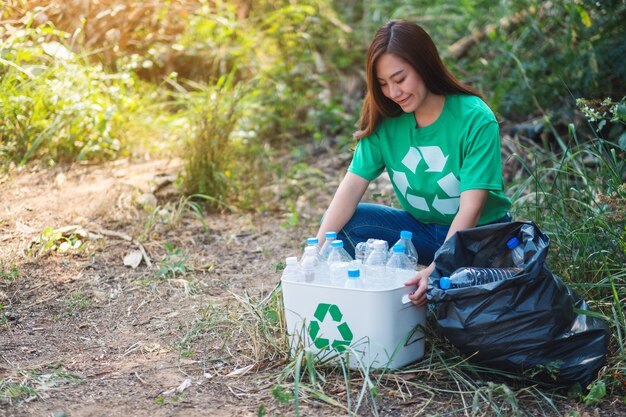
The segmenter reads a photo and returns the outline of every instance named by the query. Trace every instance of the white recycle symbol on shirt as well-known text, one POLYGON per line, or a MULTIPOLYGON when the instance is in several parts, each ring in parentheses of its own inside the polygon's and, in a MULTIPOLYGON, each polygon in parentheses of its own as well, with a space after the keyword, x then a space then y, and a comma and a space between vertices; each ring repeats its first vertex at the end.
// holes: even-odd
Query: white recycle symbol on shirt
MULTIPOLYGON (((449 156, 445 156, 439 146, 422 146, 420 147, 410 147, 406 155, 402 160, 402 164, 415 174, 419 163, 423 160, 428 168, 423 171, 433 173, 442 172, 449 156)), ((436 182, 449 198, 440 199, 436 194, 432 203, 432 207, 440 213, 446 215, 454 214, 458 211, 460 200, 460 181, 450 172, 436 182)), ((424 197, 408 193, 411 188, 408 181, 407 176, 404 172, 393 170, 391 178, 398 189, 407 200, 409 204, 419 210, 430 211, 428 203, 424 197)))

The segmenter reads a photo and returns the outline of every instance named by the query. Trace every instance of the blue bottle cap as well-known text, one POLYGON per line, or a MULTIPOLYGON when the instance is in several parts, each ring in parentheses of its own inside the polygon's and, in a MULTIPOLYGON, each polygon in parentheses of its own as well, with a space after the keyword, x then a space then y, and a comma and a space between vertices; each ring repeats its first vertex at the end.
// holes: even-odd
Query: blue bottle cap
POLYGON ((360 276, 360 270, 358 269, 348 269, 348 278, 359 278, 360 276))
POLYGON ((516 237, 514 237, 507 241, 507 247, 511 250, 519 246, 520 242, 518 238, 516 237))
POLYGON ((442 290, 446 290, 450 288, 451 284, 450 278, 448 277, 441 277, 439 281, 439 286, 442 290))
POLYGON ((412 237, 412 232, 410 231, 404 230, 400 232, 400 237, 404 239, 409 239, 409 241, 412 237))
POLYGON ((325 237, 327 240, 330 239, 335 240, 337 236, 337 233, 333 231, 330 231, 325 233, 325 237))
POLYGON ((339 248, 344 246, 342 240, 333 240, 331 243, 331 247, 335 248, 339 248))
POLYGON ((307 245, 318 245, 319 243, 319 239, 315 237, 310 237, 312 238, 307 238, 307 245))
POLYGON ((399 243, 395 245, 394 245, 392 249, 392 252, 397 253, 404 253, 406 248, 404 244, 399 243))

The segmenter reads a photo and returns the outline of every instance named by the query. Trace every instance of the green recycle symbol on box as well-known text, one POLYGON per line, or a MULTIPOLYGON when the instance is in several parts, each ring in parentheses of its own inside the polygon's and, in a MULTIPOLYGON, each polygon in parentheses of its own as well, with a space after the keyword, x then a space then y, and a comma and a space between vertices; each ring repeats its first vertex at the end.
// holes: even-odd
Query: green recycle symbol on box
POLYGON ((333 304, 320 303, 317 307, 314 314, 315 320, 311 320, 309 327, 309 335, 315 347, 321 350, 329 346, 338 352, 343 352, 353 339, 353 334, 346 322, 341 322, 343 315, 338 306, 333 304), (331 342, 328 338, 320 337, 321 324, 326 320, 330 320, 333 322, 337 323, 337 329, 342 339, 336 339, 331 342))

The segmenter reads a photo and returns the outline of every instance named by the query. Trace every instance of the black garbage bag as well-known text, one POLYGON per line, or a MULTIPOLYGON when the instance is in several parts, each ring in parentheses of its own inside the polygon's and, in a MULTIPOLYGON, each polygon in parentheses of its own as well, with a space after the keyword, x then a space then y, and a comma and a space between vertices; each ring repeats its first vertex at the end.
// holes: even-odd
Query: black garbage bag
POLYGON ((593 380, 605 361, 610 334, 607 324, 599 318, 584 314, 589 307, 582 298, 550 271, 545 262, 549 243, 548 237, 532 222, 513 222, 479 227, 458 232, 439 249, 435 256, 435 269, 430 277, 427 295, 429 302, 434 303, 438 328, 446 338, 474 363, 487 367, 527 376, 548 386, 570 386, 578 382, 584 387, 593 380), (523 270, 504 280, 477 286, 444 290, 439 289, 439 279, 464 266, 490 267, 492 261, 512 237, 518 237, 524 250, 525 262, 523 270))

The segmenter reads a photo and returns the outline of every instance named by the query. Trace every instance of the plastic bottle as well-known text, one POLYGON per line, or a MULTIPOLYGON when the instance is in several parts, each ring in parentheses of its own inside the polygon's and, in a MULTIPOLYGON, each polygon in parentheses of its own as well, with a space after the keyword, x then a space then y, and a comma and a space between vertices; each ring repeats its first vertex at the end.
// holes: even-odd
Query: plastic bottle
POLYGON ((361 277, 360 269, 356 268, 351 268, 347 270, 347 280, 345 284, 345 288, 356 289, 363 289, 364 285, 363 281, 361 277))
MULTIPOLYGON (((418 261, 418 254, 416 249, 412 242, 412 232, 410 231, 404 230, 400 232, 400 238, 394 245, 403 244, 405 248, 405 252, 409 258, 415 264, 414 269, 417 265, 418 261)), ((393 249, 393 245, 390 250, 390 256, 393 249)))
POLYGON ((316 253, 319 259, 320 258, 321 260, 320 256, 319 239, 315 237, 310 237, 306 239, 307 247, 313 247, 316 249, 316 253))
POLYGON ((409 258, 405 251, 404 243, 397 243, 392 248, 391 256, 389 258, 386 264, 386 274, 396 280, 402 280, 410 278, 413 274, 415 270, 415 265, 412 259, 409 258))
POLYGON ((512 260, 514 265, 519 268, 523 269, 525 262, 525 257, 524 250, 521 245, 519 240, 517 237, 513 237, 507 242, 507 246, 512 252, 512 260))
POLYGON ((387 252, 387 241, 377 240, 372 243, 373 249, 365 261, 365 265, 368 284, 372 284, 373 287, 378 287, 385 286, 388 282, 386 274, 387 252))
POLYGON ((337 237, 337 233, 333 231, 330 231, 325 233, 325 241, 320 250, 320 257, 322 261, 326 261, 331 250, 331 244, 337 237))
POLYGON ((293 256, 294 257, 286 257, 286 266, 282 274, 282 280, 286 281, 295 282, 304 282, 304 277, 303 273, 298 263, 297 257, 293 256))
POLYGON ((451 288, 463 288, 478 285, 482 285, 507 279, 521 270, 518 268, 488 268, 464 267, 456 270, 448 277, 444 277, 440 278, 439 283, 440 288, 445 290, 451 288))
POLYGON ((369 238, 366 242, 359 242, 355 247, 355 260, 361 260, 364 264, 372 250, 372 244, 376 239, 369 238))
POLYGON ((361 260, 359 259, 355 259, 350 262, 349 269, 359 269, 360 271, 360 277, 363 282, 366 282, 367 277, 366 276, 365 266, 361 260))
POLYGON ((300 261, 300 266, 302 270, 304 277, 304 282, 311 283, 316 281, 316 278, 320 278, 320 262, 318 257, 317 250, 316 246, 308 246, 304 248, 304 253, 300 261))
POLYGON ((328 256, 327 262, 329 273, 330 283, 334 285, 342 285, 351 261, 353 260, 343 247, 343 240, 334 240, 331 244, 331 250, 328 256))
POLYGON ((490 262, 490 266, 496 268, 506 268, 514 266, 520 268, 524 269, 524 251, 517 237, 513 237, 506 242, 507 249, 500 253, 490 262))

